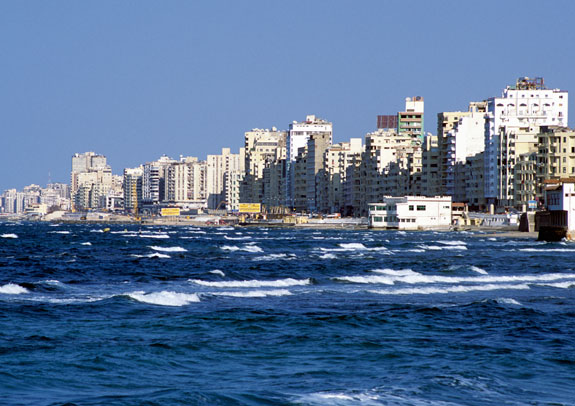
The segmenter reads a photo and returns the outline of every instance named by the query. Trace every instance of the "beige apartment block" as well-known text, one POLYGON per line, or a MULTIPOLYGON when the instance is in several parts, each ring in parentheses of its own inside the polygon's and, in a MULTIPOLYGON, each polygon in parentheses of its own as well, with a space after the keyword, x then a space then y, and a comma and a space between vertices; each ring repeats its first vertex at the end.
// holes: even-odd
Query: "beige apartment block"
POLYGON ((550 179, 559 179, 569 177, 575 177, 575 130, 566 127, 552 126, 542 127, 538 137, 537 168, 537 197, 544 198, 544 192, 543 181, 550 179))

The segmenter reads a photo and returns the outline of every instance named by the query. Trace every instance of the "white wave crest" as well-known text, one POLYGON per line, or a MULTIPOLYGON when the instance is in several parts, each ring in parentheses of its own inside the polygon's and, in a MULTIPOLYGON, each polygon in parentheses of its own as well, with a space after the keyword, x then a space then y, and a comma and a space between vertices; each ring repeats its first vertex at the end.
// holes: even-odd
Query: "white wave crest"
POLYGON ((0 237, 2 238, 17 239, 18 237, 19 236, 13 233, 8 233, 6 234, 2 234, 0 237))
POLYGON ((220 227, 216 229, 219 231, 231 231, 235 229, 232 227, 220 227))
POLYGON ((335 259, 338 257, 335 254, 331 253, 327 253, 319 256, 321 257, 319 258, 324 259, 335 259))
POLYGON ((281 253, 283 254, 271 254, 259 257, 256 257, 251 260, 256 261, 263 261, 284 260, 292 260, 296 259, 296 256, 292 254, 289 255, 281 253))
POLYGON ((151 304, 166 306, 184 306, 196 302, 200 302, 200 297, 196 294, 179 293, 171 291, 164 291, 151 293, 147 293, 140 291, 128 293, 129 297, 140 302, 151 304))
POLYGON ((55 234, 62 234, 67 235, 65 234, 70 234, 70 231, 51 231, 48 233, 55 234))
POLYGON ((208 273, 219 275, 223 277, 225 277, 225 273, 223 271, 219 270, 215 269, 217 270, 213 270, 208 273))
POLYGON ((84 242, 82 243, 81 244, 81 245, 86 246, 90 246, 92 245, 91 242, 84 242))
POLYGON ((311 284, 311 279, 296 280, 298 279, 287 278, 287 279, 265 281, 261 280, 228 281, 223 281, 219 282, 198 280, 194 279, 189 280, 189 282, 204 286, 224 288, 249 288, 272 287, 284 287, 308 285, 311 284))
POLYGON ((483 269, 475 266, 471 266, 469 269, 474 272, 485 275, 489 274, 483 269))
POLYGON ((427 245, 421 244, 423 245, 418 245, 419 248, 427 250, 467 250, 467 247, 464 245, 445 245, 441 246, 437 245, 427 245))
POLYGON ((521 306, 521 303, 511 298, 499 298, 495 300, 497 303, 502 304, 514 305, 521 306))
POLYGON ((517 250, 519 251, 526 252, 546 252, 544 253, 551 252, 575 252, 575 248, 521 248, 517 250))
POLYGON ((159 253, 150 253, 152 254, 144 255, 139 255, 135 254, 131 255, 132 257, 141 258, 172 258, 168 255, 159 253))
POLYGON ((575 287, 575 281, 565 281, 567 282, 547 283, 542 283, 537 285, 541 286, 545 286, 558 288, 567 289, 574 287, 575 287))
POLYGON ((475 285, 471 286, 465 285, 460 285, 444 287, 420 287, 396 289, 384 290, 372 290, 371 293, 386 295, 401 295, 424 294, 435 294, 458 293, 463 293, 475 291, 509 290, 526 290, 531 288, 526 284, 487 284, 483 285, 475 285))
POLYGON ((436 241, 439 243, 444 245, 455 246, 464 246, 467 244, 463 241, 436 241))
POLYGON ((231 240, 249 240, 253 237, 248 236, 234 237, 233 237, 225 235, 224 234, 224 239, 231 240))
POLYGON ((168 239, 171 237, 167 234, 140 234, 139 237, 141 238, 145 238, 162 239, 168 239))
POLYGON ((2 286, 0 286, 0 294, 9 294, 16 295, 25 293, 29 293, 29 291, 25 288, 19 285, 11 283, 9 283, 2 286))
POLYGON ((153 246, 148 247, 151 248, 153 250, 163 252, 187 252, 187 250, 185 248, 176 246, 177 247, 167 247, 153 246))
POLYGON ((228 245, 220 247, 223 250, 231 251, 233 252, 238 251, 242 251, 254 253, 259 253, 264 251, 259 247, 255 245, 244 245, 243 247, 231 246, 226 246, 228 245))
POLYGON ((214 293, 214 295, 222 296, 226 296, 246 298, 260 298, 270 296, 287 296, 293 294, 289 290, 283 289, 275 289, 273 290, 256 290, 241 292, 224 292, 214 293))
MULTIPOLYGON (((575 279, 575 275, 575 274, 561 274, 561 273, 537 275, 492 276, 455 277, 451 276, 426 275, 409 270, 399 271, 387 270, 373 270, 372 272, 387 275, 385 276, 347 276, 333 278, 336 280, 345 281, 354 283, 367 284, 373 283, 390 285, 399 282, 409 284, 422 284, 445 283, 451 284, 466 283, 511 283, 515 282, 530 283, 557 281, 564 279, 575 279)), ((571 282, 575 284, 575 280, 571 282)))

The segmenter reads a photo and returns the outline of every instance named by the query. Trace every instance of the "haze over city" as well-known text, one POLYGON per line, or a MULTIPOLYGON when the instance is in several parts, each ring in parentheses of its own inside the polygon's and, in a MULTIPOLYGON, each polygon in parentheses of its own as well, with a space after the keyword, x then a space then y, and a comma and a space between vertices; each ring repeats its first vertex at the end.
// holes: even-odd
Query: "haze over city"
POLYGON ((3 84, 0 94, 2 147, 0 151, 0 189, 20 188, 30 183, 69 182, 71 157, 75 152, 94 151, 106 155, 114 173, 158 158, 162 153, 176 158, 186 154, 203 158, 229 146, 235 153, 244 143, 243 133, 253 128, 287 128, 288 124, 311 113, 333 122, 335 143, 375 130, 377 114, 392 114, 401 110, 406 97, 418 95, 425 97, 425 131, 435 133, 437 112, 467 109, 468 103, 499 95, 520 76, 544 76, 548 88, 575 89, 575 80, 572 74, 574 32, 571 20, 575 7, 571 1, 556 1, 543 8, 535 1, 466 3, 462 2, 352 2, 334 1, 302 2, 149 2, 1 2, 0 25, 3 84))

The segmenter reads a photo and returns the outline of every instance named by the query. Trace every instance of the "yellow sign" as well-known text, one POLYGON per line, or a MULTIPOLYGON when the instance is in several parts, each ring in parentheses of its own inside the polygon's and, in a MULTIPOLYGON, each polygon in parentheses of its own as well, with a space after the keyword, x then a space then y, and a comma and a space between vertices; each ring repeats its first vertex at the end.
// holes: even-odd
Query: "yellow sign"
POLYGON ((161 211, 161 216, 179 216, 180 214, 180 208, 162 208, 161 211))
POLYGON ((242 213, 260 213, 261 211, 261 204, 259 203, 240 203, 239 206, 239 212, 242 213))

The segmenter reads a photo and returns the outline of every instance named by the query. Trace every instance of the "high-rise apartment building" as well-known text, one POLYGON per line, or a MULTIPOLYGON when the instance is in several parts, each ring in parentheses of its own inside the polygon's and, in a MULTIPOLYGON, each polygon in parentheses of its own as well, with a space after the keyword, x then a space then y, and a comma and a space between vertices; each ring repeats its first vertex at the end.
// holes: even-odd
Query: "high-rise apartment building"
POLYGON ((113 187, 113 179, 111 169, 107 164, 105 156, 97 154, 93 152, 87 152, 83 154, 76 153, 72 158, 71 185, 71 191, 73 207, 76 210, 82 210, 104 208, 106 207, 106 195, 113 187))
POLYGON ((243 173, 245 168, 245 157, 244 148, 241 148, 239 154, 232 154, 229 148, 222 148, 222 153, 219 155, 207 155, 207 178, 206 182, 208 209, 228 208, 229 203, 227 199, 233 194, 239 194, 239 184, 236 181, 238 172, 243 173), (235 173, 236 178, 231 182, 232 173, 235 173), (238 191, 231 190, 233 187, 238 188, 238 191))
POLYGON ((284 131, 278 131, 274 126, 271 130, 267 129, 254 129, 245 133, 245 175, 241 183, 240 198, 241 202, 248 203, 263 203, 264 197, 266 195, 264 177, 264 170, 283 156, 285 160, 285 153, 287 133, 284 131))
POLYGON ((314 115, 308 115, 305 121, 301 122, 295 122, 291 123, 287 134, 286 156, 286 167, 285 198, 284 204, 289 207, 294 207, 295 179, 295 174, 294 165, 300 149, 307 148, 308 141, 312 135, 320 133, 327 134, 330 146, 333 139, 333 125, 325 120, 318 118, 314 115))
POLYGON ((536 136, 541 126, 568 126, 568 92, 557 89, 549 89, 545 87, 543 78, 531 78, 523 77, 518 79, 514 86, 508 86, 503 92, 501 97, 493 97, 487 100, 486 126, 484 135, 485 155, 484 159, 485 169, 485 196, 488 203, 502 206, 511 205, 513 201, 513 169, 518 155, 515 148, 518 141, 518 134, 522 136, 521 143, 531 143, 536 136))

